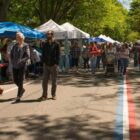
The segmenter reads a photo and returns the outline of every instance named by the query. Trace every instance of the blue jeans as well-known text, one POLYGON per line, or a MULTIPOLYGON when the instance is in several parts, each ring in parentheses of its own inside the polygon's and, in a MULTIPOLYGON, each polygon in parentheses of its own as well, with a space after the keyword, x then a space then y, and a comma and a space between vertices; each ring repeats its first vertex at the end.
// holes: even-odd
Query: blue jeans
POLYGON ((97 57, 91 57, 90 60, 91 69, 92 73, 95 73, 96 71, 96 67, 97 57))
POLYGON ((61 71, 65 71, 66 62, 66 58, 65 55, 61 55, 60 57, 60 61, 59 66, 61 70, 61 71))
POLYGON ((126 74, 126 70, 128 65, 128 59, 126 58, 121 58, 120 61, 120 69, 121 67, 120 72, 121 75, 125 75, 126 74))
POLYGON ((66 61, 65 59, 65 65, 66 69, 69 69, 70 67, 70 56, 66 54, 65 57, 66 61))

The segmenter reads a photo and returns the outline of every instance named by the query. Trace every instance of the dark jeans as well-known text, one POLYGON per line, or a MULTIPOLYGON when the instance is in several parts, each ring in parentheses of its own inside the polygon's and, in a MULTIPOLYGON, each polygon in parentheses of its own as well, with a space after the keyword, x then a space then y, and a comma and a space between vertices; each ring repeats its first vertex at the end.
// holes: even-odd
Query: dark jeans
POLYGON ((42 84, 43 92, 42 96, 45 97, 47 97, 48 93, 48 82, 50 78, 51 75, 52 85, 51 92, 52 96, 56 96, 57 81, 57 75, 58 71, 56 67, 52 66, 47 66, 45 63, 43 66, 43 80, 42 84))
POLYGON ((122 58, 121 57, 120 62, 121 67, 120 72, 123 76, 124 75, 126 74, 126 70, 128 66, 128 59, 124 58, 122 58))
POLYGON ((134 56, 134 67, 137 67, 138 65, 138 57, 136 56, 134 56))
POLYGON ((100 69, 100 66, 101 56, 97 56, 96 67, 96 68, 100 69))
POLYGON ((76 67, 74 66, 78 67, 79 58, 72 58, 72 67, 76 67))
POLYGON ((20 97, 21 93, 22 95, 23 87, 23 82, 24 78, 25 68, 23 67, 18 69, 13 68, 13 76, 14 82, 17 86, 18 88, 18 92, 17 97, 20 97))
POLYGON ((106 58, 107 57, 103 56, 101 58, 103 66, 103 69, 105 69, 106 65, 106 58))
POLYGON ((89 69, 89 58, 83 58, 84 62, 84 69, 88 69, 87 68, 89 69))
POLYGON ((121 67, 121 62, 119 58, 118 60, 118 71, 120 71, 121 67))
POLYGON ((9 67, 5 66, 1 68, 1 74, 0 72, 2 80, 6 79, 4 78, 8 78, 7 75, 7 68, 9 67))

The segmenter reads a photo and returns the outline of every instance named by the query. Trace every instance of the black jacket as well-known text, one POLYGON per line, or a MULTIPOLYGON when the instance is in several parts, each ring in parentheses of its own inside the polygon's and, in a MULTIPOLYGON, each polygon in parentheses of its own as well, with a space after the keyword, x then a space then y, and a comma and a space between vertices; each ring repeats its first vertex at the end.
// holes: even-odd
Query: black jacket
POLYGON ((47 42, 42 43, 42 48, 43 46, 42 51, 42 59, 43 63, 44 63, 49 66, 52 66, 56 64, 57 66, 59 64, 60 54, 60 48, 58 43, 54 41, 50 44, 48 43, 50 42, 45 41, 47 42))

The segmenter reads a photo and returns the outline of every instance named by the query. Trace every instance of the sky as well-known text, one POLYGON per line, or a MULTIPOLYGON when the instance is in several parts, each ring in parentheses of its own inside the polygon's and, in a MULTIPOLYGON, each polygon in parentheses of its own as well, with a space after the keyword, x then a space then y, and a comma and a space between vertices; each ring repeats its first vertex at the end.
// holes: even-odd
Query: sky
POLYGON ((130 3, 133 1, 131 0, 117 0, 120 1, 122 3, 125 8, 129 9, 130 7, 130 3))

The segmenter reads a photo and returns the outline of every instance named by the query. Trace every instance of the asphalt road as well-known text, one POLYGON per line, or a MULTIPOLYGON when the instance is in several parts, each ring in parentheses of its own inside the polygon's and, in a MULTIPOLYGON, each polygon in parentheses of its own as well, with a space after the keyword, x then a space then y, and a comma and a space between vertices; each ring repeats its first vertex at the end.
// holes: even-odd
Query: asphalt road
MULTIPOLYGON (((60 74, 58 79, 57 96, 57 100, 53 100, 52 101, 50 91, 49 94, 50 99, 42 102, 38 102, 37 98, 41 96, 42 91, 41 80, 26 81, 24 86, 26 90, 21 102, 17 104, 12 104, 13 100, 16 96, 17 89, 14 84, 1 85, 5 91, 0 98, 0 140, 121 140, 120 137, 125 135, 124 140, 132 140, 130 136, 132 132, 126 129, 127 133, 123 131, 118 132, 118 127, 116 127, 119 123, 121 117, 129 119, 129 114, 127 118, 120 107, 119 112, 123 112, 118 114, 118 105, 121 101, 120 96, 121 91, 120 90, 120 81, 124 80, 118 76, 114 76, 105 77, 103 73, 99 72, 94 76, 89 73, 83 73, 77 74, 60 74)), ((137 132, 140 133, 140 116, 139 118, 140 110, 140 82, 139 71, 134 70, 130 68, 128 73, 128 77, 132 96, 134 104, 134 110, 132 110, 135 115, 136 129, 137 132)), ((136 140, 140 139, 138 135, 136 140)), ((51 87, 49 85, 49 92, 51 87)), ((124 130, 125 126, 124 124, 123 128, 124 130)), ((123 81, 122 84, 123 87, 123 81)))

